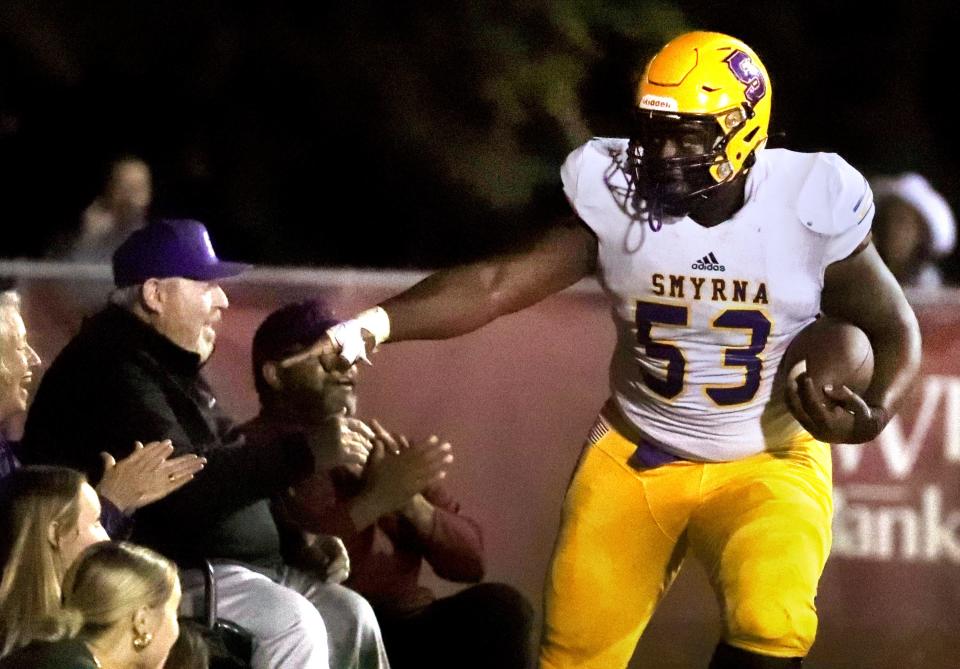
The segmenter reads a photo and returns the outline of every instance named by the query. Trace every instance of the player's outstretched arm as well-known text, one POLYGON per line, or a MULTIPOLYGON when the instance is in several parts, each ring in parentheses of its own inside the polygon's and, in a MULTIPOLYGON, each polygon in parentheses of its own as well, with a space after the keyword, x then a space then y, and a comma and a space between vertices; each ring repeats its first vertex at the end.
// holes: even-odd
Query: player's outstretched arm
POLYGON ((472 331, 503 315, 521 310, 573 284, 596 270, 597 240, 587 227, 572 216, 539 238, 529 248, 466 265, 434 273, 407 290, 389 299, 380 305, 390 317, 390 340, 430 339, 449 338, 472 331))
POLYGON ((280 362, 286 367, 310 356, 319 356, 322 361, 339 356, 349 364, 366 357, 366 352, 384 341, 450 338, 476 329, 500 316, 523 309, 595 272, 597 261, 597 240, 591 231, 574 214, 560 222, 525 249, 435 273, 383 303, 333 327, 312 347, 280 362))
POLYGON ((828 396, 843 403, 854 420, 839 428, 847 434, 838 435, 837 441, 845 443, 862 443, 875 437, 897 411, 916 379, 920 367, 921 345, 920 329, 914 313, 895 278, 885 265, 868 237, 853 255, 827 266, 820 306, 824 312, 857 325, 867 334, 873 347, 875 364, 872 382, 861 398, 844 389, 833 389, 828 396))

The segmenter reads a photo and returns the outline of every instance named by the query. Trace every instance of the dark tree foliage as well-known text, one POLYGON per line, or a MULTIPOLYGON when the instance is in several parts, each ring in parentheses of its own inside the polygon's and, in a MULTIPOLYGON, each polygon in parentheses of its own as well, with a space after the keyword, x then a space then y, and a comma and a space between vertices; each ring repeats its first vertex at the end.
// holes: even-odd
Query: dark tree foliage
POLYGON ((39 255, 53 234, 75 225, 79 213, 99 189, 104 164, 119 153, 140 153, 155 168, 158 214, 192 215, 209 221, 219 245, 235 255, 263 262, 403 266, 444 265, 506 246, 542 227, 564 204, 558 188, 558 168, 567 152, 594 132, 610 130, 632 69, 646 51, 683 29, 682 16, 668 3, 616 3, 532 1, 288 3, 73 1, 46 3, 11 0, 0 9, 2 73, 0 107, 0 164, 6 192, 0 206, 7 221, 31 221, 4 253, 39 255), (585 124, 578 96, 592 86, 599 91, 585 110, 599 120, 597 131, 585 124), (609 90, 590 82, 598 77, 624 77, 609 90))
POLYGON ((517 245, 565 209, 557 171, 566 153, 591 135, 623 134, 635 73, 664 40, 690 27, 734 33, 755 47, 768 65, 774 83, 773 143, 803 150, 837 150, 867 174, 918 169, 954 202, 960 198, 955 125, 951 114, 952 32, 957 12, 946 0, 887 3, 882 10, 819 0, 761 3, 509 0, 296 3, 253 1, 5 0, 0 6, 0 212, 9 232, 3 255, 41 255, 52 237, 72 227, 98 189, 106 163, 118 154, 140 153, 156 170, 156 214, 189 215, 208 221, 226 255, 279 264, 442 266, 517 245))

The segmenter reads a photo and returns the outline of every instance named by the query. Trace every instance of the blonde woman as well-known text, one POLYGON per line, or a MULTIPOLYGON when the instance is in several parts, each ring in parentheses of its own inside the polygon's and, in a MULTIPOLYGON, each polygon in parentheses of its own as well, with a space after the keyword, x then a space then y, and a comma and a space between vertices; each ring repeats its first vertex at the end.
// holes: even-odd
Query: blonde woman
POLYGON ((63 591, 64 608, 59 618, 61 637, 52 641, 36 641, 1 661, 1 669, 161 669, 179 633, 177 614, 181 593, 176 568, 171 562, 149 549, 122 542, 103 542, 88 547, 78 558, 65 576, 63 591))
MULTIPOLYGON (((106 453, 102 454, 104 465, 103 475, 97 487, 103 503, 105 524, 112 537, 125 536, 129 531, 131 514, 138 508, 162 498, 189 482, 203 466, 205 461, 192 454, 170 459, 174 446, 168 441, 157 441, 144 446, 137 441, 132 454, 118 462, 106 453)), ((20 310, 20 297, 13 291, 0 292, 0 427, 26 410, 29 386, 33 379, 33 370, 41 364, 40 358, 28 342, 26 329, 20 310)), ((8 440, 0 430, 0 491, 8 475, 20 466, 16 453, 17 444, 8 440)))
POLYGON ((61 583, 67 570, 81 552, 89 546, 109 539, 100 522, 100 504, 98 496, 82 474, 68 468, 52 467, 25 467, 11 475, 0 509, 2 513, 0 553, 3 569, 0 585, 0 656, 6 655, 15 649, 37 639, 55 639, 61 635, 61 583))

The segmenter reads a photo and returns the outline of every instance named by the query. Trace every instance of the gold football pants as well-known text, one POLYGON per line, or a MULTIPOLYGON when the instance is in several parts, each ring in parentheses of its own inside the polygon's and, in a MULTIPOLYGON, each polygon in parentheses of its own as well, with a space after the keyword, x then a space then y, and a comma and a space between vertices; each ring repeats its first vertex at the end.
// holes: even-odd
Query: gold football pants
POLYGON ((748 651, 778 657, 806 656, 816 634, 817 618, 814 602, 817 585, 830 549, 832 505, 830 447, 806 435, 790 443, 787 449, 723 463, 677 461, 647 469, 635 469, 627 462, 638 448, 601 419, 582 455, 564 501, 561 525, 546 585, 544 633, 540 650, 541 669, 617 669, 626 666, 642 633, 688 552, 702 562, 722 607, 724 642, 748 651))

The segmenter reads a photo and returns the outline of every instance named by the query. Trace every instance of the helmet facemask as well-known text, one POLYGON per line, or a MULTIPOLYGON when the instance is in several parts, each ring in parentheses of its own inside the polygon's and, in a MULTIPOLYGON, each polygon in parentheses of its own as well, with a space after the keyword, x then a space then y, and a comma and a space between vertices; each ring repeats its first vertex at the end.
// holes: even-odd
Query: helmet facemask
POLYGON ((718 181, 714 174, 730 176, 732 172, 724 152, 727 137, 715 118, 711 116, 641 111, 636 114, 636 123, 630 142, 630 159, 638 195, 648 213, 659 219, 660 215, 683 216, 690 212, 691 206, 721 184, 725 179, 718 181))

